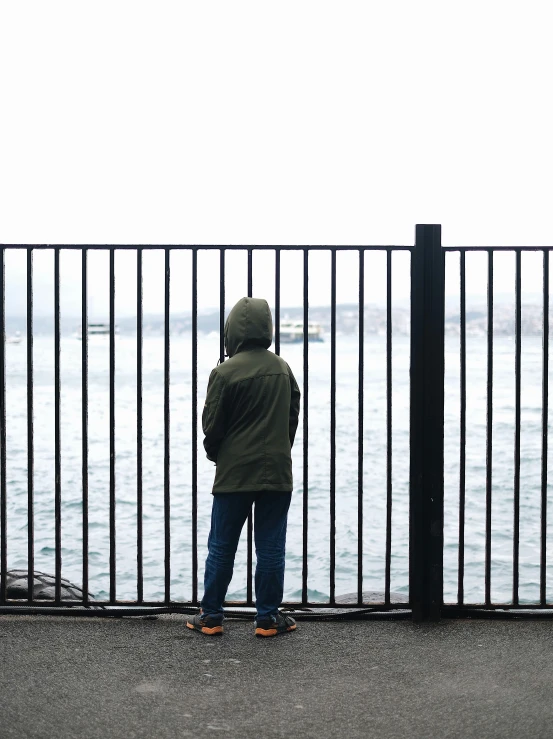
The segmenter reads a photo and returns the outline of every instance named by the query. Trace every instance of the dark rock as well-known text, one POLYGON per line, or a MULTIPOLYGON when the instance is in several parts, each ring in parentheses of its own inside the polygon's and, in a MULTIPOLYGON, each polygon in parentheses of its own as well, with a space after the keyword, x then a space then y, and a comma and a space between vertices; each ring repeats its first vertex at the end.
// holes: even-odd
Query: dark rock
MULTIPOLYGON (((28 572, 24 570, 10 570, 6 572, 7 589, 6 595, 8 600, 28 600, 29 596, 28 577, 28 572)), ((32 589, 32 600, 39 600, 54 601, 56 594, 56 577, 36 570, 33 574, 32 589)), ((65 601, 75 601, 75 605, 83 605, 83 589, 64 578, 60 578, 61 592, 61 599, 65 601)), ((88 600, 93 602, 94 596, 89 593, 88 600)), ((93 608, 98 607, 91 604, 89 607, 93 608)))

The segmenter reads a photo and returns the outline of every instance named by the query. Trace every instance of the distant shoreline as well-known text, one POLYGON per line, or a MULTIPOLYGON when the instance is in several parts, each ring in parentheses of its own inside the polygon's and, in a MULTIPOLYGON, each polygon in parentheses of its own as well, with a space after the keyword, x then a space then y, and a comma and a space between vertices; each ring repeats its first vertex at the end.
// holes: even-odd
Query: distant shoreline
MULTIPOLYGON (((515 336, 515 312, 513 302, 495 302, 494 303, 494 336, 515 336)), ((342 304, 336 306, 336 331, 340 334, 357 335, 359 314, 357 304, 342 304)), ((522 305, 521 326, 523 336, 542 336, 542 304, 529 303, 522 305)), ((487 308, 485 304, 474 305, 467 303, 466 318, 466 330, 468 335, 487 336, 487 308)), ((377 335, 387 330, 387 316, 385 307, 377 305, 365 305, 364 317, 365 335, 377 335)), ((392 304, 392 330, 395 335, 409 336, 410 331, 410 310, 402 305, 392 304)), ((197 328, 199 335, 220 331, 220 311, 211 311, 207 313, 197 312, 197 328)), ((309 306, 309 320, 319 323, 328 337, 330 333, 331 319, 331 306, 309 306)), ((173 335, 185 334, 192 331, 192 315, 188 313, 170 314, 170 330, 173 335)), ((143 335, 160 335, 164 333, 164 318, 162 314, 153 315, 143 314, 143 335)), ((54 316, 34 315, 33 320, 34 336, 54 335, 54 316)), ((24 339, 27 332, 27 320, 25 315, 6 315, 6 335, 19 331, 24 339)), ((445 312, 445 335, 459 335, 460 329, 458 304, 445 312)), ((60 320, 60 331, 63 336, 72 336, 81 324, 80 316, 62 316, 60 320)), ((115 317, 121 335, 135 335, 137 317, 115 317)), ((281 308, 281 319, 303 320, 303 307, 281 308)), ((89 321, 101 321, 109 323, 109 318, 88 315, 89 321)))

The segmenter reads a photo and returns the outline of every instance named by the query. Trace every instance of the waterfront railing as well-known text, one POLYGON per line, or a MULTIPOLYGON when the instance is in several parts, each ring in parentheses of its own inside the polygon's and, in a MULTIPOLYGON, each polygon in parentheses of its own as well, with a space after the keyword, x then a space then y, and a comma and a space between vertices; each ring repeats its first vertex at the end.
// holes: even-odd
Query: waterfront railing
MULTIPOLYGON (((215 253, 218 259, 219 361, 225 362, 224 327, 227 305, 227 255, 240 251, 246 256, 246 295, 253 296, 255 253, 266 252, 274 258, 274 293, 269 297, 274 309, 274 351, 281 353, 282 257, 286 251, 300 253, 302 264, 302 345, 301 497, 302 534, 301 595, 284 605, 297 608, 370 608, 380 613, 409 608, 417 619, 492 610, 546 609, 549 605, 547 590, 549 275, 549 252, 553 247, 442 247, 440 225, 418 225, 414 246, 341 246, 1 245, 0 251, 0 608, 22 603, 8 593, 9 564, 8 499, 12 493, 7 475, 6 352, 6 254, 18 249, 26 254, 26 432, 27 607, 45 604, 33 598, 33 574, 35 570, 35 457, 33 256, 41 251, 53 252, 54 314, 53 461, 54 573, 54 606, 75 605, 63 596, 62 416, 60 255, 66 250, 80 252, 81 406, 72 411, 80 415, 81 447, 81 514, 79 537, 82 562, 81 584, 84 605, 89 605, 90 568, 89 433, 89 255, 102 250, 109 257, 109 318, 105 326, 109 344, 109 493, 106 513, 109 523, 108 596, 93 604, 111 606, 198 606, 201 593, 198 529, 199 455, 203 453, 198 418, 198 349, 199 340, 198 257, 201 252, 215 253), (512 599, 497 601, 492 597, 492 508, 494 313, 494 258, 498 251, 515 253, 515 373, 514 476, 512 554, 512 599), (542 326, 541 481, 539 562, 539 599, 527 603, 519 598, 522 322, 521 255, 527 250, 542 254, 542 326), (487 255, 487 345, 484 585, 483 602, 469 602, 465 596, 467 389, 466 255, 473 250, 487 255), (135 505, 136 509, 136 600, 117 596, 117 547, 124 521, 118 518, 116 487, 116 254, 123 251, 135 254, 136 324, 136 421, 133 441, 136 445, 135 505), (328 597, 323 601, 309 597, 309 538, 311 534, 310 477, 310 341, 310 257, 317 252, 328 253, 330 260, 328 520, 328 597), (163 598, 147 598, 144 580, 146 546, 144 530, 144 355, 144 252, 161 252, 164 261, 163 278, 163 598), (357 343, 357 427, 350 454, 357 487, 356 503, 351 512, 357 539, 356 592, 344 600, 337 591, 336 521, 337 517, 337 383, 337 257, 344 251, 356 253, 357 269, 350 290, 356 301, 357 343), (382 493, 385 499, 384 572, 382 592, 376 597, 366 592, 364 522, 371 512, 367 510, 365 428, 367 415, 366 378, 366 350, 367 254, 378 251, 385 259, 385 483, 382 493), (176 567, 171 542, 171 342, 172 256, 177 253, 189 254, 191 360, 190 391, 190 526, 186 541, 190 551, 190 599, 175 599, 172 578, 176 567), (396 252, 408 253, 410 261, 410 350, 408 516, 403 534, 409 541, 409 577, 401 594, 392 587, 393 478, 392 263, 396 252), (459 477, 458 482, 457 599, 444 601, 444 378, 446 269, 457 254, 459 261, 459 477)), ((247 523, 245 598, 231 605, 254 606, 252 516, 247 523)))

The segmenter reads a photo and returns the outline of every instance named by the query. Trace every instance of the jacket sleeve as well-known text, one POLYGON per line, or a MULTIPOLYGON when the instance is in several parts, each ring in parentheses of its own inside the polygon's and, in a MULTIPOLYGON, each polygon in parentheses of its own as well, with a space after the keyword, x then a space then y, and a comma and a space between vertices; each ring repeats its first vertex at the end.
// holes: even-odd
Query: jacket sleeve
POLYGON ((226 426, 224 411, 224 404, 223 399, 225 382, 215 368, 211 373, 209 380, 205 403, 202 416, 202 426, 205 437, 203 443, 208 459, 216 463, 219 449, 222 441, 224 439, 226 426))
POLYGON ((301 394, 294 376, 289 366, 288 366, 291 388, 291 393, 289 417, 289 435, 291 448, 293 446, 298 424, 300 405, 300 400, 301 394))

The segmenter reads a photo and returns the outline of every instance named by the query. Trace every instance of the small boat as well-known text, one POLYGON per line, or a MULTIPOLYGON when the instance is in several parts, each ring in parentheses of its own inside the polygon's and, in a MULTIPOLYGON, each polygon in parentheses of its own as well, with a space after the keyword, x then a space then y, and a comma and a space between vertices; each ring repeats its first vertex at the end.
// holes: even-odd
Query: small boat
POLYGON ((5 343, 8 344, 20 344, 22 340, 21 333, 18 331, 11 335, 6 335, 5 343))
MULTIPOLYGON (((280 343, 300 343, 304 341, 304 326, 303 321, 282 321, 280 325, 280 343)), ((320 324, 313 322, 309 322, 307 333, 309 342, 323 342, 322 332, 323 332, 320 324)))
MULTIPOLYGON (((110 336, 110 323, 88 323, 87 328, 87 334, 89 338, 93 336, 110 336)), ((82 340, 82 330, 79 326, 76 331, 75 336, 77 339, 82 340)), ((114 334, 119 334, 119 329, 116 324, 114 327, 114 334)))

